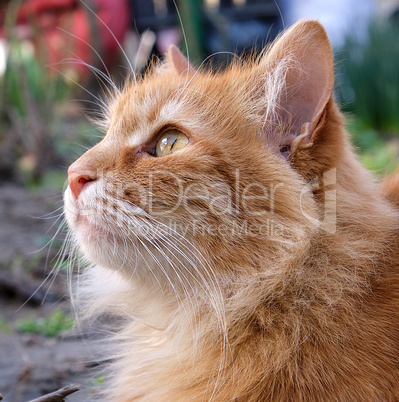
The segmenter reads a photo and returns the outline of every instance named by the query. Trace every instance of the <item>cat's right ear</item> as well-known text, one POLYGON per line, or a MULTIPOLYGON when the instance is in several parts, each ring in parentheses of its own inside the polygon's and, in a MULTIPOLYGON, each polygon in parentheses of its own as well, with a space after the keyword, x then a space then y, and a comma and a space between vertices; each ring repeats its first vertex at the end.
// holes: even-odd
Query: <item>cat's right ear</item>
POLYGON ((329 159, 338 155, 339 142, 338 133, 330 135, 326 129, 327 120, 331 120, 331 113, 333 106, 334 64, 332 48, 326 33, 322 25, 316 21, 301 21, 289 29, 276 41, 268 52, 264 54, 260 62, 263 86, 263 96, 266 96, 266 109, 264 105, 262 114, 266 114, 264 139, 284 156, 290 159, 292 164, 297 165, 297 161, 306 157, 305 166, 309 167, 316 161, 327 169, 337 162, 329 159))
POLYGON ((184 75, 193 76, 196 72, 195 68, 191 65, 189 61, 181 52, 175 45, 171 45, 168 50, 167 58, 170 64, 179 75, 184 75))

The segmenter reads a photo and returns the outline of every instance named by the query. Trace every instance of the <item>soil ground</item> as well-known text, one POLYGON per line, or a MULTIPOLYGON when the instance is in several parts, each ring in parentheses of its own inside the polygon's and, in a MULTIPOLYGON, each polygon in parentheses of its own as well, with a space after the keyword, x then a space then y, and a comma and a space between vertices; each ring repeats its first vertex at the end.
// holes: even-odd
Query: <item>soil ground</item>
POLYGON ((18 328, 18 323, 29 318, 35 319, 49 317, 55 309, 60 309, 66 313, 70 314, 66 285, 66 275, 62 271, 55 278, 48 275, 54 265, 54 258, 62 241, 62 233, 56 234, 60 222, 54 217, 62 211, 55 211, 62 206, 62 191, 43 190, 39 193, 30 191, 25 188, 14 185, 1 185, 0 190, 0 392, 7 402, 24 402, 57 390, 65 385, 74 384, 81 384, 84 389, 66 398, 68 402, 89 400, 90 390, 93 385, 90 379, 90 369, 93 365, 93 357, 88 342, 72 332, 51 338, 39 334, 21 333, 18 328), (55 235, 52 247, 44 245, 55 235), (51 279, 41 286, 46 278, 51 279))

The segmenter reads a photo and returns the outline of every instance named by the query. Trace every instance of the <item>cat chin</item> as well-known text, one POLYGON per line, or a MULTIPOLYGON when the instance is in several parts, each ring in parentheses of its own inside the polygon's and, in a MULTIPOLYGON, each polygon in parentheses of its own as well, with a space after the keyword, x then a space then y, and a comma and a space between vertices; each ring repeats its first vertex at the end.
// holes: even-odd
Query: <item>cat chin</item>
POLYGON ((134 252, 127 248, 123 250, 119 247, 114 246, 108 242, 82 240, 82 236, 78 234, 77 238, 81 251, 87 260, 92 264, 104 267, 111 270, 129 272, 134 270, 134 263, 131 262, 137 258, 134 252))
POLYGON ((79 244, 80 249, 86 259, 92 264, 103 266, 112 270, 118 270, 122 269, 130 270, 132 263, 137 257, 134 250, 134 246, 120 238, 115 234, 97 224, 92 224, 85 218, 80 218, 73 229, 73 233, 77 244, 79 244))

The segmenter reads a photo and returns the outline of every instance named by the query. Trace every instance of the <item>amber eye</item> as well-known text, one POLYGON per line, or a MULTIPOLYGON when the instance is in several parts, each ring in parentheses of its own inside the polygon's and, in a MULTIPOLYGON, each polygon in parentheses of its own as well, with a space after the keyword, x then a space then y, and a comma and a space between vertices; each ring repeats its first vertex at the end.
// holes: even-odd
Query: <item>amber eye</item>
POLYGON ((187 145, 189 141, 188 137, 183 133, 174 129, 172 129, 165 132, 159 139, 156 145, 155 156, 160 157, 164 156, 181 149, 187 145))

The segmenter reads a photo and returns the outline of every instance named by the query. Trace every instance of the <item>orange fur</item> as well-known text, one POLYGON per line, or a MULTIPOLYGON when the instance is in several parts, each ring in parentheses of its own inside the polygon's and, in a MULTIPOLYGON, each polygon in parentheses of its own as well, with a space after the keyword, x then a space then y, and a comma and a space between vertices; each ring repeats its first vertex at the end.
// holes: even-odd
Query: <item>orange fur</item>
POLYGON ((93 317, 107 312, 124 319, 114 337, 113 361, 107 374, 105 399, 119 401, 327 401, 338 400, 399 401, 399 212, 391 202, 397 183, 379 188, 372 175, 358 162, 343 126, 343 119, 333 99, 333 64, 331 48, 323 28, 316 21, 300 22, 284 34, 269 51, 249 65, 233 64, 227 71, 216 73, 196 71, 173 48, 165 65, 156 68, 138 84, 128 84, 109 106, 110 123, 105 138, 70 167, 70 183, 80 196, 74 198, 69 188, 65 195, 66 215, 77 242, 91 266, 85 270, 76 294, 85 316, 93 317), (190 144, 178 151, 158 158, 147 153, 168 126, 187 134, 190 144))
POLYGON ((389 177, 385 178, 381 185, 381 190, 383 194, 383 196, 393 203, 395 206, 399 208, 399 174, 397 173, 389 177))

